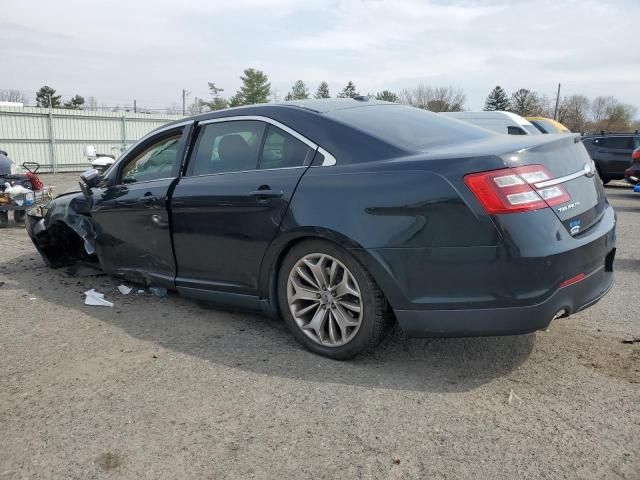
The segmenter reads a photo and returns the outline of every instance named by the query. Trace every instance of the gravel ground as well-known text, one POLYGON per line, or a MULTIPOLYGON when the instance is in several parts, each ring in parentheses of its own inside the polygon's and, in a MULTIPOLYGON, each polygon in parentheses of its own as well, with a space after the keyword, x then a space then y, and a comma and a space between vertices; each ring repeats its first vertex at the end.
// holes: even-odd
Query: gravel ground
MULTIPOLYGON (((175 295, 162 299, 146 295, 121 296, 116 289, 118 282, 108 277, 76 278, 46 268, 21 227, 0 231, 0 299, 3 313, 0 319, 0 479, 39 478, 448 478, 452 479, 577 478, 640 478, 640 344, 623 344, 623 339, 640 335, 640 304, 636 301, 640 276, 640 196, 620 184, 606 189, 619 217, 617 285, 597 306, 567 319, 555 321, 548 332, 513 337, 466 339, 406 339, 397 331, 374 352, 345 363, 320 358, 300 348, 282 324, 256 315, 204 307, 175 295), (93 286, 116 304, 113 309, 84 306, 82 292, 93 286)), ((71 175, 44 178, 61 192, 76 181, 71 175)))

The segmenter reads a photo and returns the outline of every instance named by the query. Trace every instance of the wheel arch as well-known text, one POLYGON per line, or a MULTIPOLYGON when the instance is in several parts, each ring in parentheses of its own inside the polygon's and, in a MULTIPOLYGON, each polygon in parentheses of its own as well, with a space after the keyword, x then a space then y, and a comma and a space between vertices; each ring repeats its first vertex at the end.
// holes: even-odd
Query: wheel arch
POLYGON ((266 311, 271 316, 278 318, 280 314, 277 297, 277 283, 279 270, 285 257, 290 250, 303 241, 318 239, 329 241, 349 251, 354 257, 372 277, 384 295, 392 310, 392 304, 389 300, 389 295, 395 295, 390 291, 389 282, 391 275, 387 279, 388 271, 386 266, 379 263, 378 259, 356 242, 340 233, 326 228, 305 228, 300 230, 284 233, 274 239, 266 252, 262 262, 259 280, 259 297, 267 302, 266 311), (374 264, 376 268, 371 268, 374 264))

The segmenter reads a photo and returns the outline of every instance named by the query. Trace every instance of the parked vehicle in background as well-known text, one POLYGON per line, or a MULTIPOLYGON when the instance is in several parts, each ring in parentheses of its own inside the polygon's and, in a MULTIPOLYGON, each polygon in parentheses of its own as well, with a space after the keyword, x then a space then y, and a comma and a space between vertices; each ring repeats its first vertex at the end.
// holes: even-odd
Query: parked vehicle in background
POLYGON ((98 153, 95 145, 86 145, 85 148, 85 155, 89 161, 92 168, 97 170, 102 173, 115 163, 115 156, 111 154, 98 153))
POLYGON ((548 118, 544 117, 525 117, 528 121, 534 125, 541 133, 546 134, 562 134, 573 133, 561 123, 553 119, 548 118))
POLYGON ((624 175, 627 182, 633 185, 637 185, 640 181, 640 147, 633 151, 632 158, 632 162, 630 167, 625 171, 624 175))
POLYGON ((542 133, 526 119, 514 113, 503 111, 465 111, 461 112, 442 112, 439 114, 460 120, 482 127, 500 134, 519 135, 538 135, 542 133))
POLYGON ((466 336, 519 334, 546 328, 553 319, 570 315, 594 304, 612 288, 615 250, 615 215, 584 146, 570 135, 502 135, 417 108, 373 100, 333 99, 258 105, 215 111, 169 124, 146 135, 101 176, 95 171, 84 173, 82 192, 62 195, 49 204, 45 214, 29 212, 27 230, 48 264, 59 267, 80 260, 96 260, 105 272, 202 300, 259 309, 284 318, 294 337, 313 352, 337 359, 349 358, 379 343, 394 318, 409 336, 466 336))
POLYGON ((599 134, 587 135, 583 135, 583 143, 589 154, 595 163, 599 174, 604 184, 608 183, 610 180, 623 179, 626 171, 629 167, 631 163, 631 158, 634 150, 640 146, 640 135, 637 131, 634 133, 607 133, 603 132, 599 134))

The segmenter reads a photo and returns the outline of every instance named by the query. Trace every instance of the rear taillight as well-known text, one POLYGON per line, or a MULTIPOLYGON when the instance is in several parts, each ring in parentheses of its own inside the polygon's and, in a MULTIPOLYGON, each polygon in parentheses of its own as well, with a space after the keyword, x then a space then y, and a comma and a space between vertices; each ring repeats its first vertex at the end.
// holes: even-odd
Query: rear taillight
POLYGON ((638 162, 640 162, 640 148, 637 149, 632 152, 632 160, 638 162))
POLYGON ((564 203, 570 199, 569 195, 561 184, 538 189, 534 184, 549 180, 553 178, 546 168, 540 165, 529 165, 522 167, 510 168, 470 174, 464 177, 465 182, 489 214, 512 213, 540 209, 564 203))

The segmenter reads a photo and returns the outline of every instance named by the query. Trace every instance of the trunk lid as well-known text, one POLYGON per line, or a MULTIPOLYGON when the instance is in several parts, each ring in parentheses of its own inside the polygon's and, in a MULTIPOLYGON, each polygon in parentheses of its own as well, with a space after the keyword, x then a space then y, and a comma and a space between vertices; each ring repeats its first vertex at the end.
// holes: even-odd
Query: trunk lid
POLYGON ((568 194, 569 198, 558 205, 551 202, 550 207, 569 232, 574 236, 586 231, 599 221, 605 210, 607 202, 602 182, 596 172, 595 167, 579 136, 566 135, 547 135, 543 136, 546 141, 533 143, 501 156, 506 165, 514 168, 532 165, 542 165, 547 171, 550 178, 532 182, 537 191, 553 188, 561 188, 568 194))

